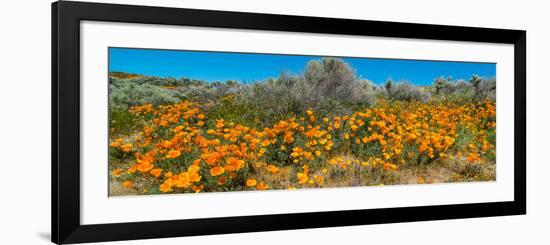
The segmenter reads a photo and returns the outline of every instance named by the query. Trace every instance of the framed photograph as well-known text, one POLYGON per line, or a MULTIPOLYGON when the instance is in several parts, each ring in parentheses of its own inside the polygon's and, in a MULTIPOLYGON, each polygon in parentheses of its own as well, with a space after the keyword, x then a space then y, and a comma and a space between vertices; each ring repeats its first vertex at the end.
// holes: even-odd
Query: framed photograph
POLYGON ((526 31, 405 23, 138 6, 61 1, 52 4, 52 241, 58 244, 342 226, 526 214, 526 179, 525 130, 526 31))

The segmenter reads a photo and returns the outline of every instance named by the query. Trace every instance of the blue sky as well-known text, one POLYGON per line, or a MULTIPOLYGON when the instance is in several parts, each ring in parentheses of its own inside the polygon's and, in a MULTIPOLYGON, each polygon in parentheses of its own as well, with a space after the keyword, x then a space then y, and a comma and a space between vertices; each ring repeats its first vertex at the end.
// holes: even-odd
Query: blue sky
MULTIPOLYGON (((265 79, 271 77, 276 77, 283 72, 290 72, 294 74, 302 73, 309 60, 322 58, 318 56, 286 55, 191 51, 144 49, 109 48, 109 70, 141 74, 150 76, 171 77, 179 78, 183 77, 208 81, 218 81, 235 80, 243 82, 251 82, 265 79)), ((496 65, 491 63, 457 62, 384 59, 368 58, 341 58, 351 65, 356 71, 358 76, 364 79, 368 79, 378 84, 383 84, 388 78, 397 81, 406 80, 417 85, 431 85, 434 78, 442 76, 446 77, 451 76, 456 79, 467 79, 475 74, 486 77, 493 77, 496 73, 496 65)))

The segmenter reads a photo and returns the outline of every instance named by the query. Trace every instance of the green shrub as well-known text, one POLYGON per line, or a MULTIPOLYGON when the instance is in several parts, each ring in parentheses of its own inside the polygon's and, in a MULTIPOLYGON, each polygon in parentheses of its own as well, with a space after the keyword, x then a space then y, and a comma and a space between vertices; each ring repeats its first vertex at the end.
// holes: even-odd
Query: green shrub
POLYGON ((108 117, 109 125, 112 134, 128 134, 136 130, 142 126, 142 122, 139 117, 137 117, 131 113, 127 109, 120 107, 114 107, 110 106, 109 109, 109 113, 108 117))

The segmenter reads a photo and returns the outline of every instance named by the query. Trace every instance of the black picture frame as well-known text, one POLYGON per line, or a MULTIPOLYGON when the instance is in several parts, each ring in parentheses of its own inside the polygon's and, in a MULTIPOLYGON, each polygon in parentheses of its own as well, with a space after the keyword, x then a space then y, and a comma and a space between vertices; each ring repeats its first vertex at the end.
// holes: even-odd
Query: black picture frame
POLYGON ((248 13, 110 4, 63 1, 52 3, 52 160, 52 173, 51 222, 52 242, 60 244, 200 235, 343 226, 434 220, 526 214, 526 31, 512 30, 374 21, 248 13), (80 225, 80 51, 80 22, 84 20, 172 25, 315 33, 461 41, 514 44, 514 93, 515 99, 514 118, 514 201, 375 209, 231 217, 87 225, 80 225))

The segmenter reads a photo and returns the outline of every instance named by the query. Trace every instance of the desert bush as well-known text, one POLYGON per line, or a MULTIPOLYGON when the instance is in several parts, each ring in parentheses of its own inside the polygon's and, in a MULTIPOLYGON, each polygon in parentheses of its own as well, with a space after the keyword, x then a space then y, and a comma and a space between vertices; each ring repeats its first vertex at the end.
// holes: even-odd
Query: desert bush
POLYGON ((405 101, 409 102, 414 101, 427 102, 430 98, 430 93, 424 91, 420 88, 411 84, 407 81, 394 84, 391 80, 388 80, 385 85, 385 89, 386 95, 390 100, 405 101))
POLYGON ((322 99, 336 100, 346 102, 348 102, 353 99, 355 81, 357 80, 355 72, 347 63, 340 59, 334 58, 324 58, 322 59, 309 61, 304 72, 304 77, 308 90, 306 95, 312 100, 311 106, 315 108, 320 104, 322 99))
POLYGON ((350 112, 350 105, 359 106, 364 106, 374 103, 375 92, 375 88, 370 81, 357 79, 355 72, 347 63, 340 59, 332 58, 325 58, 318 60, 312 60, 307 64, 303 75, 293 75, 286 73, 281 74, 278 78, 270 79, 266 81, 253 84, 245 87, 245 96, 243 99, 250 103, 255 105, 265 111, 266 116, 277 115, 286 115, 303 113, 308 109, 315 109, 324 115, 329 115, 350 112))
POLYGON ((368 80, 358 79, 359 80, 355 80, 352 86, 353 87, 352 102, 357 104, 366 105, 373 105, 376 101, 377 97, 379 93, 378 92, 379 88, 372 83, 372 82, 368 80))
POLYGON ((482 78, 478 76, 474 75, 469 81, 472 85, 474 89, 474 99, 481 100, 486 98, 494 100, 496 99, 496 79, 493 78, 487 79, 482 78))
POLYGON ((355 73, 348 64, 340 59, 327 58, 318 60, 313 60, 308 63, 303 75, 293 75, 285 72, 278 77, 259 82, 240 86, 231 93, 239 94, 238 99, 245 107, 254 107, 259 114, 258 116, 267 123, 272 123, 288 116, 302 113, 309 109, 315 109, 324 115, 332 115, 350 112, 352 106, 363 106, 374 103, 374 87, 369 81, 357 79, 355 73))
POLYGON ((157 86, 146 84, 139 85, 137 84, 128 84, 120 86, 110 86, 109 98, 110 106, 115 107, 127 108, 129 106, 151 103, 157 105, 173 103, 177 103, 180 99, 177 94, 171 91, 162 89, 157 86))
POLYGON ((496 82, 495 78, 485 78, 474 75, 468 81, 462 80, 454 80, 451 78, 447 78, 440 77, 434 80, 433 86, 435 89, 434 95, 438 97, 439 100, 452 101, 478 101, 486 99, 496 100, 496 82))

